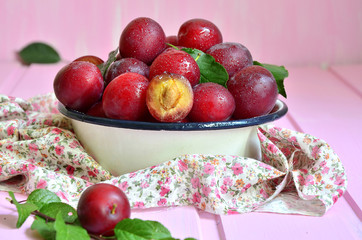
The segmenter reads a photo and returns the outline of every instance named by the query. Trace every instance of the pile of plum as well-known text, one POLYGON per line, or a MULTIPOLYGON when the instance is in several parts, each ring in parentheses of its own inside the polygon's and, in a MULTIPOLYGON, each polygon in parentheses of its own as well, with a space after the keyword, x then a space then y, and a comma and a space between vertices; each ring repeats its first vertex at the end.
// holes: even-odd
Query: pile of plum
POLYGON ((239 43, 231 42, 223 42, 222 34, 216 25, 206 19, 192 19, 185 22, 180 26, 177 36, 166 36, 160 24, 149 18, 141 17, 133 20, 125 27, 120 37, 119 46, 116 50, 110 53, 109 59, 105 62, 98 57, 89 55, 78 58, 60 70, 54 80, 54 91, 59 101, 67 107, 93 116, 127 120, 159 122, 199 122, 224 121, 250 118, 267 114, 272 110, 275 105, 278 95, 278 86, 272 73, 262 66, 254 65, 251 53, 246 47, 239 43))

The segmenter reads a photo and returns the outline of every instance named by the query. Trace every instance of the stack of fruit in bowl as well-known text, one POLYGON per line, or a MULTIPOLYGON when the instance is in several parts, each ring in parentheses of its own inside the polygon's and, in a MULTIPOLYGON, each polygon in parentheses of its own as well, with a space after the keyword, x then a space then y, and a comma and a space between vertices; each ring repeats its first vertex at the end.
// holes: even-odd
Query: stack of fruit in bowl
POLYGON ((141 17, 133 20, 125 27, 120 37, 119 47, 110 53, 108 60, 104 61, 96 56, 82 56, 62 68, 54 78, 54 92, 60 103, 60 111, 68 117, 72 118, 76 134, 88 151, 105 167, 113 170, 123 168, 115 174, 139 169, 183 154, 240 154, 244 156, 259 157, 247 152, 258 152, 258 147, 251 148, 248 143, 257 142, 255 128, 248 131, 242 140, 233 139, 236 135, 220 132, 214 137, 204 133, 193 133, 192 137, 181 132, 185 130, 214 130, 249 127, 274 120, 286 114, 286 105, 278 99, 278 94, 285 95, 283 80, 289 74, 284 67, 254 62, 250 52, 243 44, 232 42, 224 42, 221 32, 215 24, 205 19, 192 19, 185 22, 180 26, 177 36, 166 36, 160 24, 149 18, 141 17), (108 164, 121 156, 132 162, 139 162, 146 155, 149 162, 130 167, 116 163, 108 164), (115 142, 123 149, 131 149, 132 153, 119 152, 111 153, 116 146, 104 146, 104 141, 115 142), (165 130, 180 131, 156 136, 154 132, 148 134, 146 130, 165 130), (139 134, 135 132, 124 132, 116 134, 114 128, 124 128, 143 131, 139 134), (224 142, 225 146, 219 148, 210 145, 212 141, 224 142), (167 155, 161 156, 152 149, 167 149, 167 155), (99 139, 95 142, 89 143, 90 139, 99 139), (110 135, 118 135, 111 141, 110 135), (109 128, 101 128, 97 129, 101 125, 109 128), (111 133, 105 133, 111 127, 111 133), (236 142, 235 147, 229 142, 236 142), (143 150, 139 152, 140 145, 143 150), (221 140, 227 137, 227 141, 221 140))
POLYGON ((54 90, 57 97, 66 107, 92 115, 117 119, 140 121, 178 122, 183 121, 199 122, 222 121, 250 118, 267 114, 272 110, 276 102, 278 94, 278 86, 273 74, 263 66, 254 65, 251 53, 246 47, 239 43, 223 42, 222 34, 215 24, 203 19, 192 19, 181 25, 177 36, 166 37, 162 27, 156 22, 149 18, 137 18, 129 23, 123 31, 120 38, 118 55, 106 63, 96 56, 85 56, 77 59, 59 71, 54 81, 54 90))

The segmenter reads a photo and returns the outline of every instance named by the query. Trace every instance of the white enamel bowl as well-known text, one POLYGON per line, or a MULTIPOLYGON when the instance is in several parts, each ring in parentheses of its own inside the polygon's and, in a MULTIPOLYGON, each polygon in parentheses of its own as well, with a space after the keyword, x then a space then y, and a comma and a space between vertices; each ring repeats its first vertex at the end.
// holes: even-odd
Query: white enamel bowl
POLYGON ((58 109, 62 114, 71 119, 75 133, 87 152, 106 169, 116 176, 131 172, 155 165, 159 164, 185 154, 196 154, 235 155, 257 159, 261 158, 260 144, 257 135, 257 127, 262 124, 269 123, 284 116, 289 110, 284 102, 277 100, 276 105, 270 114, 252 118, 232 121, 199 123, 194 122, 184 123, 159 123, 135 121, 118 120, 105 118, 94 117, 66 108, 60 103, 58 109))

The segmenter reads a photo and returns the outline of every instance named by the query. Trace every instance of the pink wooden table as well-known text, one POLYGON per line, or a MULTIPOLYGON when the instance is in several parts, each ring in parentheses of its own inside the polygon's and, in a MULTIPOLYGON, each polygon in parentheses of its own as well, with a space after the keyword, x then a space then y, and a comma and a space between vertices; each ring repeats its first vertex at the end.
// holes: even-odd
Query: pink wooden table
MULTIPOLYGON (((288 100, 283 99, 288 105, 289 111, 286 117, 274 123, 279 126, 309 133, 327 141, 337 153, 341 159, 346 169, 348 178, 348 190, 332 209, 322 217, 313 217, 264 213, 250 213, 241 215, 219 216, 203 212, 191 207, 160 208, 145 210, 133 210, 132 217, 160 221, 169 229, 174 236, 179 238, 192 237, 199 239, 291 239, 362 239, 362 156, 361 129, 362 115, 362 65, 349 65, 347 66, 332 66, 325 70, 318 67, 287 67, 290 73, 290 77, 286 81, 288 100)), ((52 65, 32 65, 26 68, 15 62, 0 62, 0 93, 20 97, 26 99, 38 94, 51 92, 54 76, 64 63, 52 65)), ((21 229, 16 229, 17 213, 15 207, 5 200, 7 192, 0 192, 0 239, 41 239, 38 235, 29 228, 32 222, 29 218, 21 229)), ((19 200, 27 197, 17 194, 19 200)))

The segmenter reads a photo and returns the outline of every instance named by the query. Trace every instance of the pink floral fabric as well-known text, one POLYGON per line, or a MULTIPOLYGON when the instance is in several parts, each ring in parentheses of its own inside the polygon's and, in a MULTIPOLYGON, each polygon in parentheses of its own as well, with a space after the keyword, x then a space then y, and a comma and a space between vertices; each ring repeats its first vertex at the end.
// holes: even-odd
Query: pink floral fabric
POLYGON ((35 97, 26 101, 22 99, 0 95, 0 190, 7 191, 11 190, 28 194, 36 188, 45 188, 54 192, 64 201, 76 207, 80 195, 87 187, 100 182, 105 182, 116 185, 126 193, 133 208, 148 208, 164 206, 184 206, 191 205, 214 214, 232 214, 256 211, 311 215, 320 216, 333 206, 346 190, 347 180, 344 167, 336 154, 326 142, 311 135, 269 125, 259 126, 258 134, 262 148, 262 160, 226 155, 182 155, 158 165, 116 177, 103 168, 84 150, 73 131, 70 121, 56 110, 57 100, 53 94, 35 97))

